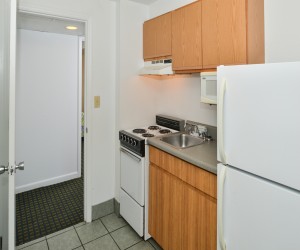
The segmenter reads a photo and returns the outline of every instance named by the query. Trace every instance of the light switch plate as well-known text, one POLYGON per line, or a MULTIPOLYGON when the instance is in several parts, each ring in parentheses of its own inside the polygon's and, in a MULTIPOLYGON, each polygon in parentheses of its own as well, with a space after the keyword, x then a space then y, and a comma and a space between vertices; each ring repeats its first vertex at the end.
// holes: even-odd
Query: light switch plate
POLYGON ((100 96, 94 96, 94 108, 100 108, 100 96))

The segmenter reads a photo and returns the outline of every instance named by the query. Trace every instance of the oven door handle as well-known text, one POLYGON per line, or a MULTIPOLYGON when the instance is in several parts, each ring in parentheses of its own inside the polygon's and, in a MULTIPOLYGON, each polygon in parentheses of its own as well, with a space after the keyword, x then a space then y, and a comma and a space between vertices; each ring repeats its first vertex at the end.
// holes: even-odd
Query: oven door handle
POLYGON ((134 160, 138 162, 142 161, 141 160, 141 159, 132 154, 126 150, 121 148, 120 151, 126 154, 134 160))

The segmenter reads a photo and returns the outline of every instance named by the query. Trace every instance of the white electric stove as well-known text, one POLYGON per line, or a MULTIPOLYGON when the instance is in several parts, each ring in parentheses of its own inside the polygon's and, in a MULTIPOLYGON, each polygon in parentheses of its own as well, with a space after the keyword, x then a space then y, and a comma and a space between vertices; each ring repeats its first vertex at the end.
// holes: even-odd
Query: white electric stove
POLYGON ((137 233, 146 240, 151 237, 148 232, 148 198, 149 176, 149 151, 148 138, 151 138, 181 131, 184 129, 184 120, 173 117, 162 115, 156 115, 156 125, 146 126, 138 128, 119 131, 121 162, 121 179, 120 202, 120 213, 124 219, 128 222, 137 233))

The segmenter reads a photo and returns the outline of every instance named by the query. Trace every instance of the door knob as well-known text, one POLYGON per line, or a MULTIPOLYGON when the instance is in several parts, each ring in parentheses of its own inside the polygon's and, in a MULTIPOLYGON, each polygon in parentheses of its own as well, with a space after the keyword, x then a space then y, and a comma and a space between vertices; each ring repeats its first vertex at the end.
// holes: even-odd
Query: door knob
POLYGON ((18 163, 15 168, 15 170, 24 170, 25 166, 24 161, 19 163, 18 163))
POLYGON ((10 169, 8 167, 4 166, 1 165, 0 168, 0 175, 8 171, 10 169))

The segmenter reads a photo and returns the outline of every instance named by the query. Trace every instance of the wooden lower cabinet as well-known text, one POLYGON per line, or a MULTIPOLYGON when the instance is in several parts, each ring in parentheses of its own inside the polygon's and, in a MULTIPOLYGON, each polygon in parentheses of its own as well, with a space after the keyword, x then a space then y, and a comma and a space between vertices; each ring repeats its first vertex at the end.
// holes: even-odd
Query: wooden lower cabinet
POLYGON ((183 192, 182 225, 182 249, 191 250, 216 250, 217 236, 216 228, 217 222, 217 203, 216 199, 210 197, 189 185, 184 183, 183 186, 183 192))
MULTIPOLYGON (((183 173, 187 167, 191 167, 193 165, 175 164, 183 161, 160 150, 150 147, 150 157, 149 206, 149 232, 151 235, 164 250, 216 250, 217 236, 217 205, 215 184, 206 185, 207 187, 211 186, 211 192, 204 192, 193 186, 192 182, 186 182, 183 173), (174 168, 178 168, 175 174, 168 172, 166 165, 171 165, 165 159, 170 159, 174 168), (155 165, 162 163, 164 166, 155 165), (210 194, 213 194, 213 198, 210 194)), ((195 166, 192 167, 195 168, 195 176, 198 176, 197 182, 204 182, 207 178, 207 174, 211 175, 210 178, 214 177, 213 182, 216 182, 216 176, 195 166), (196 173, 197 171, 206 172, 203 174, 196 173)))
POLYGON ((180 180, 156 166, 152 164, 150 166, 150 181, 149 186, 150 190, 149 203, 149 232, 156 242, 166 250, 168 249, 177 250, 181 249, 182 221, 182 202, 183 204, 182 195, 182 185, 180 180))

